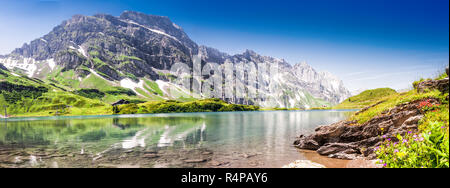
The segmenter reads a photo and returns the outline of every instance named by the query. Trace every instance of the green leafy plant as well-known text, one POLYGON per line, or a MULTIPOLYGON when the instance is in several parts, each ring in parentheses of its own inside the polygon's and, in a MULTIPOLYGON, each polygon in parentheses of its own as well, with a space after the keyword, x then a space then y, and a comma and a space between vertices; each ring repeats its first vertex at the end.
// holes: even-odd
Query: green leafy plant
MULTIPOLYGON (((408 132, 408 134, 404 136, 398 135, 396 139, 386 139, 384 143, 379 147, 375 151, 380 161, 378 162, 387 168, 449 168, 449 116, 448 105, 444 106, 445 105, 438 106, 434 105, 433 110, 427 110, 424 118, 419 123, 419 133, 408 132)), ((420 108, 430 108, 426 103, 420 108)))

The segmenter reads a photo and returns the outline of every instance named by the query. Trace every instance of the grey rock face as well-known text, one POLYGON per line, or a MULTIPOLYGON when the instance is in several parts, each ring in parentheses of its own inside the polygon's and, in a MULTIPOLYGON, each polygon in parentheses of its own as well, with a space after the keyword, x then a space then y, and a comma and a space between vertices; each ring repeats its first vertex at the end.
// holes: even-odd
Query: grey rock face
MULTIPOLYGON (((318 72, 306 63, 297 64, 293 66, 284 60, 260 55, 253 51, 248 50, 242 54, 239 54, 232 56, 212 48, 201 46, 200 49, 200 53, 205 61, 210 62, 215 62, 221 64, 227 61, 234 63, 252 63, 257 64, 267 62, 265 63, 273 64, 277 63, 279 67, 279 71, 281 79, 279 80, 273 80, 278 88, 282 88, 285 90, 294 92, 305 91, 313 97, 327 101, 333 104, 339 103, 352 96, 341 80, 329 73, 325 72, 318 72)), ((292 99, 296 98, 296 96, 281 94, 280 93, 279 98, 286 98, 286 101, 280 100, 277 102, 283 104, 280 106, 289 107, 306 107, 309 105, 295 104, 288 104, 292 99)), ((267 75, 267 77, 273 77, 273 75, 267 75)))
POLYGON ((0 65, 0 70, 8 70, 6 67, 1 64, 0 65))
POLYGON ((449 93, 449 79, 448 77, 441 80, 429 80, 419 83, 417 87, 417 91, 420 92, 424 92, 427 90, 432 90, 436 89, 444 93, 449 93))
POLYGON ((311 92, 312 95, 318 98, 323 98, 334 103, 339 103, 343 101, 349 97, 351 97, 351 94, 340 79, 330 73, 326 72, 318 72, 309 65, 305 63, 301 63, 294 66, 294 72, 296 76, 306 83, 307 90, 311 92))
MULTIPOLYGON (((162 69, 167 69, 176 62, 191 63, 191 55, 197 53, 197 45, 189 39, 185 33, 174 25, 168 18, 148 15, 132 12, 126 12, 119 17, 115 17, 108 15, 82 16, 78 15, 56 27, 50 33, 39 39, 37 39, 13 51, 9 56, 14 57, 21 56, 27 58, 32 58, 38 61, 54 58, 58 65, 62 65, 70 69, 77 67, 82 64, 76 56, 61 58, 61 52, 70 51, 74 52, 90 61, 85 64, 89 67, 94 68, 92 59, 97 58, 101 60, 112 69, 136 75, 137 76, 154 75, 151 68, 162 69), (132 65, 123 66, 124 63, 131 63, 132 65)), ((119 79, 118 75, 108 75, 115 79, 119 79)), ((104 72, 107 74, 114 71, 104 72)))

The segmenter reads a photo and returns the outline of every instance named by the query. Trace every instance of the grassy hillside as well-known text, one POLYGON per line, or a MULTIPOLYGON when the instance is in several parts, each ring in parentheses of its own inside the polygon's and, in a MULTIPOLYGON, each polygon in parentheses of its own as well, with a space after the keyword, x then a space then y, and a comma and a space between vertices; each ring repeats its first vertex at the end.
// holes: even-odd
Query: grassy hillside
POLYGON ((172 100, 157 102, 150 102, 139 104, 131 104, 121 105, 117 107, 114 107, 114 114, 136 114, 159 113, 171 113, 194 112, 220 112, 243 111, 259 111, 259 106, 239 105, 226 103, 225 101, 218 99, 204 99, 190 102, 181 102, 172 100))
POLYGON ((388 99, 390 97, 398 94, 395 90, 388 88, 378 88, 380 89, 368 90, 367 90, 361 93, 360 94, 349 98, 340 104, 332 108, 339 109, 359 109, 375 104, 380 101, 388 99))
MULTIPOLYGON (((57 76, 54 82, 48 82, 37 79, 32 79, 22 75, 13 74, 4 70, 0 70, 0 113, 4 114, 4 106, 7 106, 7 115, 11 117, 34 116, 51 116, 60 115, 64 116, 83 115, 99 115, 122 114, 153 113, 194 112, 244 111, 252 111, 259 110, 259 107, 255 106, 238 105, 230 104, 218 99, 214 99, 196 100, 192 98, 182 97, 180 101, 170 100, 164 100, 160 97, 156 98, 157 94, 162 92, 155 82, 148 81, 149 90, 156 94, 152 96, 147 92, 139 90, 137 92, 154 97, 155 101, 152 101, 147 98, 142 98, 132 91, 128 89, 106 85, 103 79, 99 79, 93 74, 86 79, 94 78, 93 83, 100 87, 93 89, 79 89, 67 87, 72 83, 67 82, 61 83, 62 79, 57 76), (132 102, 130 104, 114 107, 109 104, 120 99, 124 99, 132 102)), ((85 84, 82 82, 76 84, 85 84)))
MULTIPOLYGON (((379 97, 377 102, 374 100, 367 103, 369 105, 379 103, 378 105, 374 106, 352 116, 349 120, 353 120, 357 122, 354 127, 367 122, 373 118, 382 114, 382 113, 399 105, 415 101, 423 101, 417 108, 425 115, 419 122, 419 132, 415 133, 411 131, 405 135, 397 135, 399 141, 394 143, 391 139, 386 139, 384 143, 376 149, 376 153, 379 159, 378 163, 388 168, 449 168, 449 104, 448 97, 449 93, 436 90, 430 90, 420 93, 414 90, 404 93, 393 93, 379 97), (430 99, 437 99, 440 103, 434 105, 427 102, 430 99)), ((353 99, 356 100, 368 95, 366 93, 353 99)), ((443 75, 438 78, 440 80, 447 75, 443 75)), ((417 81, 414 85, 418 85, 417 81)), ((346 104, 350 104, 348 100, 346 104)))
POLYGON ((14 74, 4 70, 0 70, 0 111, 3 116, 4 114, 6 105, 7 115, 16 117, 25 116, 42 116, 65 115, 87 115, 112 114, 112 108, 110 104, 106 103, 99 99, 95 98, 89 98, 89 96, 67 90, 66 86, 62 85, 57 82, 48 82, 33 78, 29 78, 23 75, 14 74))
POLYGON ((366 122, 376 116, 387 110, 392 108, 398 105, 413 101, 430 98, 436 98, 444 100, 444 99, 447 94, 442 94, 439 90, 435 90, 424 93, 420 93, 415 90, 410 91, 405 93, 399 93, 395 94, 385 97, 379 99, 379 101, 374 101, 374 105, 379 102, 381 103, 367 110, 351 117, 352 118, 349 119, 359 121, 357 122, 361 124, 366 122))

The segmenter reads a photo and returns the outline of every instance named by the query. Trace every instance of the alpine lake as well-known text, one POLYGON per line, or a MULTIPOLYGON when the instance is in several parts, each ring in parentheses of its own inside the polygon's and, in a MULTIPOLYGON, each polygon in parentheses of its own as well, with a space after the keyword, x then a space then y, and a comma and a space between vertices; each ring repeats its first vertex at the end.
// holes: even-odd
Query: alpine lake
POLYGON ((201 113, 157 114, 105 116, 54 117, 19 118, 0 119, 0 168, 136 168, 278 168, 297 160, 307 160, 321 164, 327 167, 340 167, 345 166, 345 161, 330 159, 318 155, 314 152, 302 151, 293 146, 294 139, 301 134, 312 133, 317 127, 337 122, 345 119, 352 114, 353 110, 315 110, 311 111, 278 111, 201 113))

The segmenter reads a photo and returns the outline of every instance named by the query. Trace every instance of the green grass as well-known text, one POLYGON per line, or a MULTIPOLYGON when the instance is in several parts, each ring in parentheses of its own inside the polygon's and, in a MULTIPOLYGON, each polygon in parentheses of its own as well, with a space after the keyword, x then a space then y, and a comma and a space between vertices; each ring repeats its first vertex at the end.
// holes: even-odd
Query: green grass
POLYGON ((89 50, 89 54, 94 57, 96 57, 100 55, 100 53, 98 51, 94 50, 90 51, 89 50))
MULTIPOLYGON (((25 116, 49 116, 56 115, 57 111, 59 115, 92 115, 107 114, 111 114, 111 109, 110 105, 97 100, 87 98, 77 95, 66 92, 48 92, 37 98, 21 98, 23 99, 14 103, 7 103, 8 107, 8 114, 14 116, 18 117, 25 116)), ((0 105, 5 105, 5 99, 0 99, 0 105)))
MULTIPOLYGON (((100 89, 99 92, 92 92, 91 89, 87 90, 79 89, 73 93, 64 91, 57 88, 60 86, 74 91, 75 87, 66 87, 61 85, 57 82, 48 80, 56 86, 52 86, 45 82, 32 78, 28 78, 24 76, 15 76, 5 70, 0 75, 0 82, 6 82, 12 84, 13 91, 3 90, 0 91, 0 106, 7 105, 8 115, 16 117, 33 116, 54 116, 58 110, 58 115, 95 115, 112 114, 112 108, 109 104, 118 100, 123 99, 131 101, 141 100, 143 99, 135 95, 129 95, 130 91, 125 89, 112 86, 106 81, 92 74, 81 83, 86 87, 96 87, 100 89), (47 88, 46 91, 36 88, 47 88), (83 91, 82 94, 77 94, 77 91, 83 91), (105 96, 101 98, 104 92, 105 96), (95 95, 91 93, 99 93, 95 95), (90 97, 94 99, 86 98, 90 97)), ((65 80, 62 78, 71 78, 75 75, 73 71, 60 72, 60 70, 57 70, 52 73, 54 80, 65 80)))
POLYGON ((114 90, 114 86, 112 86, 112 84, 104 79, 97 76, 93 74, 91 74, 88 76, 80 82, 79 86, 82 88, 86 88, 102 90, 102 91, 109 90, 114 90))
MULTIPOLYGON (((381 89, 380 92, 364 93, 351 99, 346 101, 346 106, 355 105, 368 105, 379 104, 350 117, 349 120, 357 121, 356 126, 363 124, 386 111, 404 103, 434 98, 438 100, 441 104, 435 105, 430 104, 416 107, 425 115, 418 123, 419 129, 417 133, 411 131, 405 135, 397 135, 397 139, 387 138, 375 151, 379 160, 378 163, 387 168, 449 168, 449 108, 448 93, 442 93, 437 90, 427 91, 420 93, 416 89, 403 93, 389 93, 385 90, 386 94, 382 94, 381 89), (371 100, 370 95, 377 96, 371 100)), ((413 83, 414 87, 427 79, 422 79, 413 83)), ((445 73, 435 79, 442 79, 446 77, 445 73)))
POLYGON ((145 79, 144 88, 137 88, 136 91, 139 95, 128 89, 121 88, 110 82, 94 74, 90 74, 81 81, 78 80, 76 73, 72 70, 62 72, 62 69, 56 69, 46 76, 46 82, 36 79, 23 76, 14 76, 7 71, 0 72, 0 82, 14 83, 19 85, 12 87, 19 91, 13 91, 6 93, 6 89, 0 95, 0 106, 8 105, 7 111, 9 116, 15 117, 38 116, 49 116, 60 115, 64 116, 83 115, 102 115, 113 114, 113 108, 110 104, 121 99, 136 101, 132 104, 119 107, 118 113, 123 114, 146 113, 198 112, 247 111, 259 110, 259 107, 253 106, 239 105, 229 104, 221 100, 213 99, 197 100, 188 94, 177 88, 173 88, 169 91, 171 96, 179 101, 165 101, 162 97, 164 94, 156 82, 145 79), (46 90, 40 90, 36 88, 41 88, 46 90))
MULTIPOLYGON (((380 101, 385 101, 378 105, 371 108, 366 111, 359 114, 351 117, 350 120, 354 120, 358 121, 358 123, 362 124, 375 117, 385 111, 401 104, 418 100, 430 98, 442 98, 442 94, 441 92, 437 90, 431 91, 424 93, 419 93, 415 90, 411 90, 411 91, 404 93, 396 94, 380 99, 380 101)), ((376 100, 375 103, 377 102, 376 100)))
POLYGON ((122 61, 131 60, 144 61, 142 59, 134 56, 130 56, 122 55, 117 58, 122 61))
POLYGON ((445 72, 441 74, 435 79, 440 80, 448 77, 447 73, 445 72))
POLYGON ((3 74, 0 74, 0 81, 5 81, 16 84, 21 85, 22 85, 41 86, 43 82, 40 80, 33 78, 27 78, 27 77, 23 75, 15 76, 10 73, 11 72, 0 70, 3 74))
POLYGON ((151 96, 143 90, 141 88, 137 88, 135 89, 136 91, 137 92, 142 95, 148 98, 151 98, 151 96))
POLYGON ((98 68, 104 66, 108 66, 108 64, 107 64, 97 57, 96 57, 92 59, 94 63, 94 66, 98 68))
POLYGON ((338 105, 333 107, 335 109, 359 109, 375 104, 380 101, 385 100, 390 98, 388 97, 394 96, 398 94, 395 90, 388 88, 378 88, 380 89, 368 90, 367 90, 358 95, 349 98, 345 100, 345 101, 338 105))
POLYGON ((449 168, 449 110, 448 101, 440 106, 433 106, 432 109, 426 108, 421 109, 425 114, 424 118, 419 123, 419 133, 412 133, 405 135, 397 135, 399 142, 386 140, 375 152, 380 160, 379 163, 384 165, 387 168, 449 168))
POLYGON ((74 91, 75 94, 88 98, 93 99, 100 99, 104 97, 105 95, 105 93, 96 89, 82 89, 74 91))
POLYGON ((159 95, 162 96, 164 95, 163 91, 161 90, 156 82, 145 79, 144 78, 145 84, 149 87, 148 89, 149 91, 159 95))
POLYGON ((303 103, 310 104, 312 108, 317 107, 321 107, 325 106, 327 107, 331 107, 332 105, 331 103, 322 99, 316 98, 307 92, 305 93, 306 101, 303 101, 305 102, 303 103))
MULTIPOLYGON (((422 78, 414 82, 413 83, 413 88, 417 88, 418 84, 424 81, 432 80, 434 79, 428 78, 422 78)), ((436 76, 435 80, 440 80, 448 77, 447 73, 445 72, 441 72, 443 73, 439 73, 438 76, 436 76)))
POLYGON ((179 100, 177 99, 181 98, 183 99, 192 98, 190 97, 192 96, 187 93, 176 87, 170 87, 172 88, 168 88, 167 91, 166 91, 171 98, 179 100))
POLYGON ((71 90, 72 90, 79 87, 80 82, 78 79, 77 75, 76 75, 74 70, 68 70, 70 71, 61 72, 62 68, 60 68, 58 69, 53 71, 49 74, 47 76, 46 80, 56 84, 60 85, 64 87, 64 89, 71 90))
POLYGON ((133 74, 129 73, 125 73, 125 76, 135 81, 140 80, 133 74))

